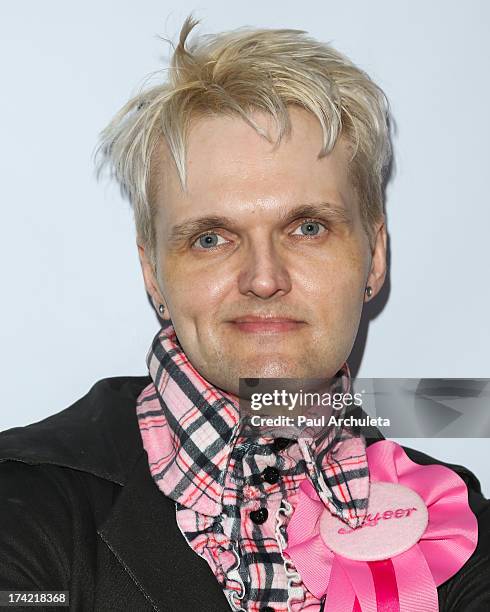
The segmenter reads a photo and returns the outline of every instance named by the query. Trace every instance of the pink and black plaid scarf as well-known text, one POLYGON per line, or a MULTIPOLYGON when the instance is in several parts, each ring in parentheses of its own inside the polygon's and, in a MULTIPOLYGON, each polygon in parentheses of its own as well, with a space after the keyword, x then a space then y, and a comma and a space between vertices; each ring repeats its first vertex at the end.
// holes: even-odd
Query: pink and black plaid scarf
MULTIPOLYGON (((188 360, 179 342, 170 320, 166 320, 154 339, 147 356, 147 363, 152 382, 142 392, 137 401, 137 414, 144 447, 148 455, 150 471, 157 485, 163 493, 185 507, 207 516, 218 516, 222 511, 224 484, 232 450, 240 434, 238 403, 237 397, 215 387, 201 376, 188 360)), ((369 477, 364 438, 349 431, 333 429, 319 444, 313 440, 299 440, 310 478, 325 506, 352 527, 362 524, 367 511, 369 477)), ((350 386, 349 371, 346 363, 342 370, 345 383, 350 386)))

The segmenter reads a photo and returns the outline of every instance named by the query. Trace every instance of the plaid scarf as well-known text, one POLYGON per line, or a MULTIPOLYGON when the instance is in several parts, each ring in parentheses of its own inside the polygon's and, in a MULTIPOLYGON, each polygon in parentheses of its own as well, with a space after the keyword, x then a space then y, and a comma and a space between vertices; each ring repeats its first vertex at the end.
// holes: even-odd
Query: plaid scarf
MULTIPOLYGON (((233 609, 243 609, 232 604, 231 593, 243 595, 243 580, 252 575, 259 576, 262 562, 262 575, 271 574, 270 582, 282 587, 254 593, 251 598, 261 602, 248 610, 258 610, 266 603, 284 602, 288 595, 288 588, 283 576, 273 576, 284 570, 282 558, 278 555, 279 562, 252 561, 239 564, 240 551, 226 562, 210 553, 209 532, 214 530, 213 542, 221 537, 220 550, 224 549, 225 539, 231 545, 222 524, 224 514, 235 519, 230 529, 238 540, 243 535, 240 526, 240 508, 244 504, 242 492, 230 486, 229 475, 235 473, 234 482, 242 482, 244 491, 258 481, 257 462, 245 466, 244 440, 241 431, 237 397, 213 386, 201 376, 188 360, 179 342, 170 320, 166 320, 154 339, 147 356, 147 364, 152 381, 139 395, 136 408, 143 445, 148 455, 149 466, 153 479, 161 491, 176 502, 178 522, 191 547, 206 558, 223 587, 229 590, 228 597, 233 609), (189 531, 182 527, 189 524, 189 531)), ((295 446, 297 454, 294 467, 284 479, 292 498, 300 478, 309 477, 326 507, 352 527, 362 524, 367 511, 369 478, 364 439, 345 429, 333 427, 316 439, 299 439, 295 446)), ((256 449, 261 458, 270 454, 271 439, 258 439, 256 449)), ((348 366, 344 363, 341 381, 345 392, 351 387, 348 366)), ((252 537, 249 546, 255 546, 252 537)))

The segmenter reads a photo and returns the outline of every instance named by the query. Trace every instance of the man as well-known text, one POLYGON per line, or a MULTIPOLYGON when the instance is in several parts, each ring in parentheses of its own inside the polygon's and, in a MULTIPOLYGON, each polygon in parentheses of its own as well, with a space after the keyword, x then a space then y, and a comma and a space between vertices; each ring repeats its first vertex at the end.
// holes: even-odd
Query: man
MULTIPOLYGON (((238 415, 239 381, 244 378, 340 379, 343 390, 350 388, 347 360, 355 340, 363 304, 379 293, 386 275, 386 239, 382 189, 390 157, 387 105, 382 92, 367 75, 332 48, 293 30, 238 30, 189 44, 188 37, 196 22, 189 18, 184 24, 166 82, 141 93, 126 104, 101 135, 101 167, 107 163, 134 207, 138 249, 146 289, 163 323, 147 355, 149 376, 103 379, 71 407, 36 424, 3 432, 0 438, 0 482, 2 487, 0 589, 68 591, 71 610, 234 610, 271 611, 331 609, 326 592, 321 597, 298 570, 286 548, 289 525, 301 499, 300 485, 310 483, 325 511, 354 531, 366 520, 370 491, 365 439, 346 429, 328 428, 318 438, 246 437, 241 429, 238 415)), ((486 610, 490 600, 484 578, 488 573, 488 520, 490 509, 473 474, 461 466, 449 466, 467 486, 469 505, 480 526, 478 545, 459 572, 433 590, 442 610, 486 610)), ((421 465, 442 463, 410 449, 410 459, 421 465)), ((409 593, 422 609, 429 609, 418 590, 409 593)))

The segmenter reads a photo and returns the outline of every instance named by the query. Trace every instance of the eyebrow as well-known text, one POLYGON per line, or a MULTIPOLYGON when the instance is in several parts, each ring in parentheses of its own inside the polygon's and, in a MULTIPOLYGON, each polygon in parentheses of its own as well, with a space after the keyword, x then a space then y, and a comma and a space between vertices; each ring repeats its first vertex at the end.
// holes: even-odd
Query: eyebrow
MULTIPOLYGON (((287 224, 299 218, 318 217, 326 217, 334 223, 344 223, 348 224, 352 223, 352 215, 345 207, 328 202, 315 203, 299 205, 288 211, 281 212, 279 216, 279 221, 287 224)), ((220 227, 227 227, 232 228, 236 226, 236 221, 230 217, 219 215, 209 215, 203 217, 191 218, 174 225, 169 232, 169 241, 172 243, 178 243, 206 231, 220 227)))

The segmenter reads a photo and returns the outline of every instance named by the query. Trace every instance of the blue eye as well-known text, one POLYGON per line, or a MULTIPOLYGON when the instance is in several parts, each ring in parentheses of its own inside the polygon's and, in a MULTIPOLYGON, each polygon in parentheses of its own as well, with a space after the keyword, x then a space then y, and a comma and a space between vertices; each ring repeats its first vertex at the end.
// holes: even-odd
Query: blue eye
MULTIPOLYGON (((326 229, 324 225, 318 222, 314 221, 306 221, 297 228, 301 230, 302 235, 309 236, 315 236, 320 232, 320 228, 326 229)), ((294 235, 297 232, 293 232, 294 235)))
POLYGON ((209 232, 198 237, 194 244, 198 243, 200 247, 204 249, 208 249, 213 247, 218 246, 218 241, 220 236, 213 232, 209 232))

